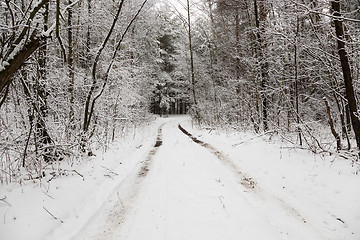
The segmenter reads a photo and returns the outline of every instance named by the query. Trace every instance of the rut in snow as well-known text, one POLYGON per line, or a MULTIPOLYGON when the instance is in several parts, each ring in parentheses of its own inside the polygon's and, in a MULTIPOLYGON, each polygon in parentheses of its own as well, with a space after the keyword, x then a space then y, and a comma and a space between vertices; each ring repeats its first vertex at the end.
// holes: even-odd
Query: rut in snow
MULTIPOLYGON (((272 198, 286 211, 291 213, 298 219, 305 224, 307 223, 306 219, 300 214, 298 210, 288 205, 284 200, 265 191, 258 186, 256 181, 252 178, 246 174, 241 171, 238 166, 237 166, 228 158, 221 152, 211 145, 195 137, 185 129, 178 123, 178 128, 193 141, 203 147, 209 150, 222 162, 230 167, 235 173, 235 174, 240 176, 240 184, 249 189, 254 191, 258 195, 264 197, 264 196, 272 198)), ((314 232, 317 232, 316 228, 314 232)))
POLYGON ((117 196, 117 200, 113 207, 112 207, 105 220, 105 224, 100 229, 91 239, 112 239, 113 237, 114 230, 118 228, 123 224, 129 211, 132 207, 132 204, 137 197, 140 190, 140 187, 144 179, 148 175, 150 165, 155 155, 159 148, 162 144, 162 128, 164 124, 159 126, 156 141, 144 161, 142 161, 138 171, 134 177, 129 177, 130 190, 124 195, 120 196, 118 191, 116 194, 117 196))
POLYGON ((241 176, 241 179, 240 183, 247 188, 251 189, 255 188, 257 183, 250 177, 242 173, 234 163, 230 160, 222 153, 214 147, 207 143, 200 140, 195 137, 181 126, 182 125, 178 124, 178 128, 186 135, 196 143, 206 148, 212 152, 217 158, 232 168, 235 172, 241 176))
POLYGON ((141 168, 139 173, 138 176, 145 177, 147 174, 149 170, 149 166, 154 155, 155 155, 159 148, 162 144, 162 130, 163 124, 159 127, 158 132, 157 139, 154 145, 152 150, 149 153, 141 168))

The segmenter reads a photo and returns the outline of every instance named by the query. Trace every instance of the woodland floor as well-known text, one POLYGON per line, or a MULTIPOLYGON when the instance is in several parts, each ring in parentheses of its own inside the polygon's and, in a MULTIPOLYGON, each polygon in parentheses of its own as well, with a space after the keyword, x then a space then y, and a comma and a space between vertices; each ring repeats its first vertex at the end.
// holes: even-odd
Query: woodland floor
POLYGON ((124 152, 119 155, 118 150, 113 150, 113 155, 103 155, 101 159, 94 159, 91 167, 79 169, 85 178, 80 180, 76 174, 63 179, 69 181, 65 185, 58 178, 54 186, 49 186, 45 197, 41 194, 40 204, 32 204, 43 211, 30 217, 31 211, 20 207, 22 198, 31 202, 30 190, 35 188, 35 184, 19 187, 2 187, 2 195, 6 196, 7 204, 0 202, 0 213, 4 215, 4 220, 0 225, 0 239, 19 239, 22 235, 30 239, 104 239, 141 240, 145 239, 160 240, 265 239, 306 239, 310 240, 333 239, 360 239, 360 176, 353 173, 359 170, 350 166, 349 162, 332 157, 318 156, 303 150, 295 150, 279 140, 269 140, 264 137, 255 138, 250 133, 216 132, 211 129, 204 130, 192 126, 189 118, 181 116, 162 119, 138 136, 141 145, 133 144, 122 148, 124 152), (51 222, 41 228, 28 221, 51 222), (69 192, 74 196, 65 202, 65 192, 69 192), (108 158, 114 163, 105 167, 108 158), (18 228, 23 228, 23 234, 16 232, 18 228), (104 170, 97 172, 97 167, 104 170), (69 190, 75 184, 76 188, 69 190))

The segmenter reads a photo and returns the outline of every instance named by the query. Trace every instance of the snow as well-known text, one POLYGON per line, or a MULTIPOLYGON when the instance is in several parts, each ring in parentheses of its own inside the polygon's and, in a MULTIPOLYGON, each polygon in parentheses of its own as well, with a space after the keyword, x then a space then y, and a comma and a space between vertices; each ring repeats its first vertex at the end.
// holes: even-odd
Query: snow
POLYGON ((98 151, 97 156, 79 161, 79 166, 73 166, 63 163, 61 167, 65 175, 47 182, 52 177, 47 175, 45 180, 40 184, 38 180, 25 182, 22 186, 16 184, 0 186, 0 199, 6 197, 5 202, 0 200, 0 239, 69 239, 80 230, 82 226, 86 224, 93 215, 96 214, 111 195, 116 187, 138 166, 140 161, 147 153, 155 140, 157 127, 163 119, 160 119, 151 125, 137 130, 135 135, 132 134, 113 143, 110 150, 105 153, 98 151), (45 209, 46 209, 59 220, 54 219, 45 209), (84 176, 84 179, 74 171, 75 168, 78 173, 84 176))
POLYGON ((9 66, 9 63, 6 61, 0 61, 0 72, 4 71, 7 66, 9 66))
MULTIPOLYGON (((15 59, 15 58, 23 48, 27 40, 26 38, 25 38, 21 40, 15 47, 11 52, 4 63, 1 65, 3 65, 2 68, 7 66, 9 63, 10 62, 15 59)), ((2 69, 1 71, 2 71, 6 69, 2 69)))
POLYGON ((50 38, 52 33, 56 27, 56 23, 53 23, 48 29, 47 31, 43 31, 41 34, 42 37, 46 38, 50 38))
MULTIPOLYGON (((212 133, 194 128, 193 132, 196 137, 200 138, 226 153, 229 159, 232 159, 238 168, 243 170, 257 182, 257 192, 260 196, 286 203, 281 207, 289 209, 293 214, 299 214, 314 231, 320 233, 322 237, 306 239, 360 239, 360 211, 358 207, 360 200, 360 191, 358 187, 360 183, 360 177, 354 173, 359 171, 359 167, 353 167, 349 161, 337 157, 321 155, 315 155, 308 151, 294 148, 279 140, 270 141, 265 138, 256 138, 252 140, 254 136, 248 133, 212 133), (244 142, 242 145, 237 143, 244 142)), ((185 128, 191 128, 191 124, 184 123, 185 128)), ((264 210, 269 210, 268 202, 264 210)))
POLYGON ((134 138, 129 136, 114 143, 106 154, 99 152, 97 157, 82 161, 78 166, 63 166, 67 175, 39 185, 39 181, 29 182, 25 185, 8 185, 0 186, 0 199, 6 197, 5 201, 0 201, 0 239, 157 239, 188 239, 278 239, 330 239, 345 240, 360 239, 360 176, 353 173, 359 171, 346 160, 330 156, 315 155, 305 150, 296 149, 275 138, 270 141, 265 136, 256 137, 251 133, 240 133, 201 129, 192 125, 188 117, 177 116, 168 118, 162 118, 138 131, 134 138), (196 142, 179 130, 178 123, 200 142, 196 142), (76 173, 74 169, 84 177, 76 173))

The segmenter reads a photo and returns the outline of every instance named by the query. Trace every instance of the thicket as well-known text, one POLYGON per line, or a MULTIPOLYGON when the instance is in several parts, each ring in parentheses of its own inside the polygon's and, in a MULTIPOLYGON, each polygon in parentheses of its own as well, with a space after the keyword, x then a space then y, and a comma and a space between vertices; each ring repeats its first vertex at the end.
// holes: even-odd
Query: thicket
POLYGON ((314 152, 333 154, 337 153, 356 164, 359 152, 358 109, 360 58, 359 44, 360 36, 359 28, 360 13, 358 1, 347 0, 337 1, 300 0, 292 1, 266 0, 205 0, 195 6, 202 13, 196 22, 194 51, 197 56, 196 68, 198 113, 200 122, 205 124, 227 126, 242 130, 246 129, 259 133, 276 134, 297 146, 309 149, 314 152))
MULTIPOLYGON (((57 164, 61 161, 74 165, 82 156, 94 154, 94 150, 100 147, 106 149, 111 141, 126 134, 132 134, 136 127, 153 119, 150 109, 150 103, 155 94, 159 82, 163 83, 165 53, 159 41, 168 31, 166 19, 162 18, 159 10, 151 11, 155 1, 137 0, 102 1, 84 0, 53 1, 1 0, 0 5, 0 156, 0 183, 19 182, 23 179, 42 178, 47 169, 58 169, 57 164)), ((181 71, 175 74, 175 69, 170 80, 176 75, 183 79, 181 71)))
POLYGON ((73 164, 84 154, 91 155, 98 146, 106 149, 109 143, 152 118, 152 113, 164 115, 188 113, 200 124, 222 126, 241 131, 249 130, 259 134, 277 135, 299 147, 318 153, 338 154, 358 165, 360 141, 360 125, 358 109, 360 66, 360 21, 359 2, 355 0, 295 0, 291 1, 273 0, 213 0, 185 1, 174 6, 171 1, 139 0, 98 1, 88 0, 0 0, 0 182, 18 181, 22 177, 41 178, 45 168, 53 168, 60 160, 73 164))

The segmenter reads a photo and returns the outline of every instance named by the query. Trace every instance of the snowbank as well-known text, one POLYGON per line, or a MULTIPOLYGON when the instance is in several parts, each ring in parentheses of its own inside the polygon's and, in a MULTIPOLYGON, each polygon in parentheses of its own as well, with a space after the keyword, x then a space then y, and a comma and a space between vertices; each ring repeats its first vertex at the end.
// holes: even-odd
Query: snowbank
POLYGON ((64 162, 60 166, 64 175, 53 179, 48 182, 49 177, 41 181, 37 180, 25 182, 22 186, 16 184, 0 186, 0 206, 0 238, 8 240, 26 239, 30 240, 47 239, 71 239, 92 217, 98 213, 119 184, 131 174, 145 157, 156 140, 158 126, 168 119, 160 119, 148 125, 136 130, 135 134, 131 134, 114 142, 108 151, 104 154, 100 149, 95 156, 80 160, 78 166, 70 166, 64 162))
POLYGON ((355 239, 360 239, 360 176, 355 173, 359 171, 358 167, 353 167, 349 161, 339 157, 326 155, 316 155, 306 150, 296 148, 278 140, 269 140, 266 136, 258 137, 251 133, 239 133, 219 131, 215 129, 203 128, 201 129, 193 125, 189 121, 185 121, 180 124, 196 137, 220 150, 254 181, 264 194, 287 203, 289 211, 293 211, 300 216, 307 225, 312 225, 313 231, 318 231, 328 239, 346 240, 355 239))

